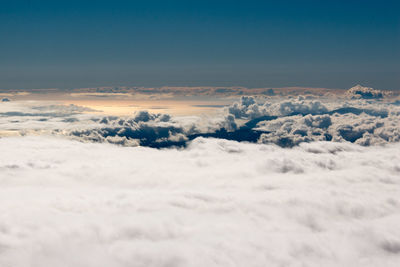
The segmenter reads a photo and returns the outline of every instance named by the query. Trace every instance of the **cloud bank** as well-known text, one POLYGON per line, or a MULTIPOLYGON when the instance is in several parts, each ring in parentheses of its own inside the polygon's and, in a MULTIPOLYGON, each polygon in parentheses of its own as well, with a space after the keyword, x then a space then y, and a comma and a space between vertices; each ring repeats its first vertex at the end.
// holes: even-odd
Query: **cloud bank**
MULTIPOLYGON (((146 146, 158 148, 175 146, 184 148, 192 140, 198 137, 209 137, 257 143, 272 143, 284 147, 292 147, 304 142, 323 141, 346 142, 356 143, 365 146, 397 142, 400 140, 400 107, 394 98, 389 99, 385 98, 388 94, 382 91, 357 85, 347 91, 344 97, 330 96, 317 98, 311 95, 282 97, 266 97, 242 96, 235 102, 229 106, 219 108, 219 112, 214 116, 172 116, 165 114, 154 114, 147 111, 139 111, 131 116, 107 116, 96 114, 94 110, 75 105, 44 105, 18 106, 18 102, 3 103, 0 107, 0 126, 5 130, 12 130, 20 135, 45 133, 59 135, 87 142, 111 143, 126 146, 146 146)), ((113 91, 99 90, 104 93, 112 95, 113 91)))
POLYGON ((354 99, 381 99, 385 97, 390 95, 389 92, 382 91, 367 87, 364 87, 360 85, 356 85, 348 90, 346 93, 347 96, 354 99))
POLYGON ((214 116, 172 116, 165 114, 154 114, 147 111, 140 111, 130 116, 103 116, 90 109, 74 105, 48 105, 17 108, 17 103, 3 103, 0 109, 0 125, 7 130, 11 129, 23 135, 33 132, 45 133, 65 136, 87 142, 104 142, 127 146, 146 146, 158 148, 175 146, 184 147, 192 140, 198 137, 209 137, 257 143, 273 143, 283 147, 293 147, 303 142, 322 141, 347 142, 355 143, 365 146, 397 142, 400 138, 400 107, 395 99, 381 99, 387 94, 382 91, 376 90, 358 85, 348 90, 345 97, 315 97, 310 95, 283 97, 265 97, 242 96, 230 106, 220 108, 218 113, 214 116))
MULTIPOLYGON (((129 116, 108 116, 77 105, 52 105, 36 102, 3 101, 0 105, 0 266, 27 267, 74 266, 78 267, 171 266, 398 266, 400 261, 400 203, 398 199, 400 179, 400 107, 397 100, 369 89, 352 88, 342 97, 325 96, 317 98, 311 95, 282 97, 270 90, 263 96, 242 96, 230 106, 220 107, 214 116, 175 116, 139 111, 129 116)), ((228 93, 220 88, 219 93, 228 93)))
POLYGON ((141 145, 155 147, 186 146, 187 142, 201 136, 227 139, 232 140, 265 143, 273 143, 285 147, 295 146, 302 142, 322 141, 351 142, 366 146, 396 142, 400 141, 400 110, 398 106, 392 103, 367 102, 362 100, 337 101, 325 100, 325 104, 322 100, 309 99, 302 96, 296 98, 273 101, 268 100, 264 103, 258 103, 256 98, 249 96, 242 96, 239 101, 226 108, 224 114, 220 115, 218 119, 189 122, 181 118, 174 118, 160 114, 150 114, 144 111, 137 113, 132 117, 123 119, 117 117, 111 118, 102 118, 99 126, 94 129, 78 130, 73 131, 69 134, 75 137, 98 142, 108 142, 132 145, 141 145))

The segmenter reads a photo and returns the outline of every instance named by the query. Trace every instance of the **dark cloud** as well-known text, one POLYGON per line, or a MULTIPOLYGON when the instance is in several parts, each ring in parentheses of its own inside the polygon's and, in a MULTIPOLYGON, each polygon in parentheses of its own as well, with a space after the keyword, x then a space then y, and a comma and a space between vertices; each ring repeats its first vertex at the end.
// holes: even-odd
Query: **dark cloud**
POLYGON ((236 91, 237 90, 226 88, 218 88, 213 91, 218 94, 221 93, 232 93, 236 91))
POLYGON ((227 105, 218 104, 212 105, 214 104, 199 104, 197 105, 191 105, 194 107, 202 107, 209 108, 207 107, 212 108, 221 108, 226 106, 227 105))
MULTIPOLYGON (((239 132, 235 132, 237 128, 233 115, 227 115, 223 121, 216 123, 216 128, 210 129, 202 129, 194 124, 188 126, 184 126, 178 121, 171 121, 171 117, 166 114, 154 114, 147 111, 140 111, 135 113, 133 117, 128 118, 112 117, 104 117, 98 121, 102 126, 92 129, 74 130, 69 133, 70 135, 84 140, 96 142, 107 142, 125 145, 138 145, 158 148, 174 146, 186 146, 187 142, 201 136, 216 137, 234 140, 239 139, 241 134, 245 140, 255 142, 258 138, 254 137, 250 140, 239 132)), ((251 129, 246 130, 251 133, 251 129)))
POLYGON ((267 89, 261 92, 260 93, 264 95, 271 96, 275 96, 276 94, 274 90, 275 89, 269 88, 271 89, 267 89))
POLYGON ((54 105, 36 106, 30 107, 29 112, 19 111, 14 111, 0 112, 0 116, 9 117, 65 117, 73 115, 80 114, 86 112, 93 112, 97 111, 90 108, 75 105, 71 104, 69 105, 54 105))
POLYGON ((69 116, 72 114, 58 113, 44 113, 40 112, 32 113, 23 112, 15 111, 11 111, 9 112, 2 112, 1 111, 0 116, 9 117, 49 117, 62 117, 69 116))
POLYGON ((385 94, 385 92, 380 90, 377 90, 372 88, 364 87, 360 85, 356 85, 348 90, 346 93, 347 96, 354 99, 380 99, 384 98, 385 94))

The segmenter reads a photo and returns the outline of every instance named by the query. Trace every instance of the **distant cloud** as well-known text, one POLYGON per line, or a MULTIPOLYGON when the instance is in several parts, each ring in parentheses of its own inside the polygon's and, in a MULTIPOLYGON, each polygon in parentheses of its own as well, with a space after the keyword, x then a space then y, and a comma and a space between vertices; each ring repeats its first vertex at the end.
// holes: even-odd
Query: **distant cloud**
MULTIPOLYGON (((360 98, 354 99, 331 97, 324 97, 318 98, 307 96, 279 97, 266 99, 252 96, 241 96, 239 100, 231 105, 223 107, 219 115, 212 117, 175 117, 165 114, 156 114, 145 111, 139 111, 131 116, 105 116, 94 114, 82 114, 94 110, 74 105, 50 105, 23 107, 19 110, 0 112, 0 122, 5 130, 18 130, 23 134, 28 134, 30 129, 69 137, 88 142, 104 142, 128 146, 147 146, 159 148, 172 146, 185 147, 190 141, 199 137, 209 137, 240 141, 264 143, 272 143, 285 147, 292 147, 304 142, 322 141, 351 142, 366 146, 398 142, 400 137, 400 108, 395 102, 366 100, 360 98)), ((350 89, 349 92, 359 92, 356 90, 350 89)))
POLYGON ((295 87, 271 88, 257 88, 235 87, 213 87, 209 86, 199 87, 183 87, 166 86, 153 88, 141 87, 109 87, 87 88, 76 88, 70 95, 74 97, 80 97, 123 98, 143 99, 150 98, 171 98, 179 96, 182 97, 188 97, 199 96, 208 97, 212 96, 219 97, 236 97, 244 95, 260 96, 265 97, 296 95, 310 95, 321 96, 325 94, 330 93, 337 95, 343 94, 344 90, 337 89, 317 88, 295 87))
POLYGON ((85 112, 96 112, 96 110, 90 108, 79 106, 72 104, 68 105, 51 105, 37 106, 33 106, 29 108, 29 112, 19 111, 12 111, 0 112, 0 116, 8 117, 12 116, 13 117, 21 117, 25 116, 36 117, 64 117, 82 113, 85 112))
POLYGON ((388 93, 380 90, 376 90, 372 88, 366 87, 364 87, 360 85, 356 85, 348 90, 345 94, 351 98, 358 99, 380 99, 384 98, 385 94, 387 94, 388 93))
POLYGON ((105 117, 99 121, 101 125, 93 129, 75 130, 71 132, 72 136, 96 142, 108 142, 107 137, 126 138, 128 144, 137 144, 154 147, 185 146, 187 142, 199 136, 221 138, 240 141, 271 143, 286 147, 298 145, 303 142, 322 141, 352 142, 367 146, 386 143, 397 142, 400 137, 400 109, 394 105, 353 102, 354 107, 350 107, 348 103, 327 103, 328 107, 320 101, 306 99, 302 96, 293 99, 257 104, 255 97, 243 96, 240 100, 225 109, 227 114, 214 121, 209 120, 202 123, 197 122, 186 124, 179 118, 161 114, 153 114, 146 111, 138 112, 131 118, 105 117), (133 143, 127 140, 136 140, 133 143))

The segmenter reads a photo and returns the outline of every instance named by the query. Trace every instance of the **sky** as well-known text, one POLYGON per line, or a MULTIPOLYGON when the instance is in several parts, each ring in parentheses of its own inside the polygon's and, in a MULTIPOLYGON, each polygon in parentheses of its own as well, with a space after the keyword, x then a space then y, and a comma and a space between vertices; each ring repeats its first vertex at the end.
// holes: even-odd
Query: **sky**
POLYGON ((69 88, 108 86, 225 86, 270 87, 301 86, 333 88, 349 88, 358 83, 374 88, 396 90, 400 88, 400 1, 117 1, 8 1, 0 0, 0 89, 69 88))

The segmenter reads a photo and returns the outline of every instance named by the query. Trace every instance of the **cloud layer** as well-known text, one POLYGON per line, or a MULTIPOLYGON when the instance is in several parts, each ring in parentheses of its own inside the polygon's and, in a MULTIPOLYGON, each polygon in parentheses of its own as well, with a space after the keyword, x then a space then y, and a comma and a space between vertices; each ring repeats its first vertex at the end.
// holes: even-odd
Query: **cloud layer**
POLYGON ((265 143, 273 143, 286 147, 297 145, 302 142, 321 141, 350 142, 366 146, 387 143, 398 142, 400 138, 400 110, 398 106, 392 103, 367 102, 363 100, 334 101, 309 99, 302 96, 295 98, 272 101, 269 100, 262 104, 258 103, 256 98, 249 96, 242 96, 239 101, 226 108, 224 113, 212 120, 186 120, 178 117, 174 118, 160 114, 150 114, 144 111, 136 113, 132 118, 101 118, 99 126, 93 129, 76 130, 69 133, 75 137, 98 142, 108 142, 129 145, 137 144, 154 147, 185 146, 187 142, 200 136, 220 138, 232 140, 265 143))
MULTIPOLYGON (((51 137, 0 138, 0 266, 31 267, 73 266, 77 267, 164 266, 397 266, 400 261, 400 203, 398 199, 400 180, 400 144, 392 144, 384 146, 364 147, 355 144, 326 142, 303 143, 292 149, 284 149, 274 145, 249 144, 217 139, 196 138, 185 150, 173 149, 159 150, 141 147, 132 148, 103 144, 90 144, 51 137)), ((326 122, 322 118, 308 123, 323 127, 326 122)))
MULTIPOLYGON (((400 180, 400 107, 397 100, 373 89, 356 86, 340 97, 325 96, 317 98, 311 95, 282 97, 269 89, 263 96, 242 96, 232 105, 218 108, 214 116, 175 116, 139 111, 129 116, 108 116, 85 107, 34 102, 5 101, 0 103, 0 266, 15 267, 183 266, 398 266, 400 261, 400 203, 398 199, 400 180)), ((214 94, 230 94, 223 88, 212 88, 214 94)), ((96 94, 112 94, 116 92, 96 92, 96 94)))
POLYGON ((146 146, 159 148, 175 146, 184 147, 192 140, 198 137, 210 137, 258 143, 272 143, 285 147, 295 146, 303 142, 322 141, 349 142, 360 144, 365 146, 396 142, 400 141, 400 107, 395 99, 384 99, 388 94, 382 91, 376 90, 358 85, 348 90, 344 96, 340 97, 336 96, 316 97, 311 95, 282 97, 278 96, 267 97, 241 96, 238 101, 227 107, 219 107, 219 112, 212 116, 172 116, 165 114, 154 114, 147 111, 139 111, 131 116, 105 116, 90 109, 74 105, 42 105, 18 106, 18 102, 2 103, 0 107, 0 127, 8 132, 11 130, 21 135, 36 133, 41 134, 45 133, 65 136, 87 142, 104 142, 128 146, 146 146))

